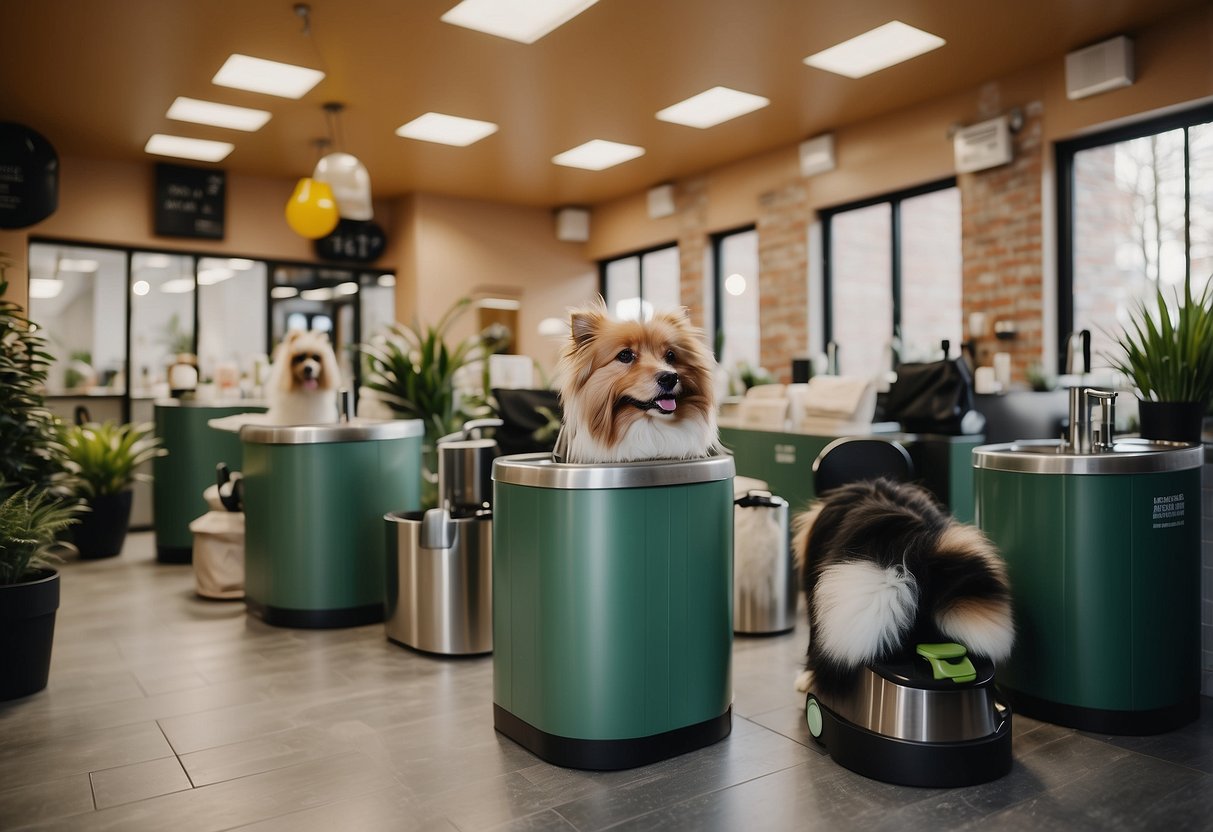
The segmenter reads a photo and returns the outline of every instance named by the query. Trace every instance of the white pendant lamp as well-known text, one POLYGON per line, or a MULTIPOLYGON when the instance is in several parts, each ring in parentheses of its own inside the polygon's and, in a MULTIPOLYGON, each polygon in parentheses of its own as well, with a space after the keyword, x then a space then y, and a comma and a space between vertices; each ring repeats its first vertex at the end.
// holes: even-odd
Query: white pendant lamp
MULTIPOLYGON (((317 163, 312 178, 330 185, 341 218, 360 221, 372 220, 373 212, 369 173, 359 159, 351 154, 338 150, 322 157, 317 163)), ((343 143, 340 127, 340 114, 345 107, 341 103, 331 102, 323 105, 328 120, 330 137, 339 149, 343 143)))

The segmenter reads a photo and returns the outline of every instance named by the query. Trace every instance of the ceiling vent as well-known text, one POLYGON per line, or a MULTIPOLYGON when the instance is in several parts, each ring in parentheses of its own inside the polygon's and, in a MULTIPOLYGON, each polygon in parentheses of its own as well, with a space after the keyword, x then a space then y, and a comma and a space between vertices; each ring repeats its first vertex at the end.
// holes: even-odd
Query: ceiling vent
POLYGON ((953 138, 954 146, 955 165, 958 173, 968 173, 987 169, 1009 163, 1012 159, 1011 131, 1009 117, 1005 115, 957 130, 953 138))
POLYGON ((559 241, 574 242, 587 242, 589 238, 590 213, 587 209, 571 207, 565 207, 556 212, 556 236, 559 241))
POLYGON ((1067 95, 1070 100, 1079 99, 1107 91, 1128 86, 1134 82, 1133 45, 1129 38, 1120 36, 1083 49, 1068 53, 1065 60, 1065 68, 1067 95))

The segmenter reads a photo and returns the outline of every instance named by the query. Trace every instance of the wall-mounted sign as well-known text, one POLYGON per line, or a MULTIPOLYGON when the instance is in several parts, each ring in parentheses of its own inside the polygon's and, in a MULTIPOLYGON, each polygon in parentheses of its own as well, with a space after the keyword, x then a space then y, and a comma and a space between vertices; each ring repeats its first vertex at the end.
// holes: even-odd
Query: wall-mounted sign
POLYGON ((9 122, 0 122, 0 229, 18 229, 32 225, 46 218, 57 209, 59 168, 57 154, 50 142, 37 132, 23 125, 9 122))
POLYGON ((372 263, 381 256, 386 246, 386 237, 381 228, 372 221, 361 221, 342 218, 335 229, 328 235, 316 240, 314 244, 316 255, 319 259, 329 261, 363 263, 372 263))
POLYGON ((161 163, 155 166, 155 182, 154 231, 156 235, 214 239, 224 239, 226 176, 224 171, 161 163))

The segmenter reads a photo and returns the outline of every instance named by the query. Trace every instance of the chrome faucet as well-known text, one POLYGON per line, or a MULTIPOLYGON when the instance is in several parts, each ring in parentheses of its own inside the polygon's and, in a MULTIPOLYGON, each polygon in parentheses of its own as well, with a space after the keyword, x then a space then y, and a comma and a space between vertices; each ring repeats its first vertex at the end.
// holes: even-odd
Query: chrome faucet
POLYGON ((1115 404, 1117 392, 1078 386, 1069 389, 1069 428, 1065 443, 1069 452, 1078 453, 1096 453, 1112 451, 1114 444, 1115 404), (1091 423, 1091 409, 1094 402, 1099 402, 1101 406, 1101 418, 1097 427, 1091 423))

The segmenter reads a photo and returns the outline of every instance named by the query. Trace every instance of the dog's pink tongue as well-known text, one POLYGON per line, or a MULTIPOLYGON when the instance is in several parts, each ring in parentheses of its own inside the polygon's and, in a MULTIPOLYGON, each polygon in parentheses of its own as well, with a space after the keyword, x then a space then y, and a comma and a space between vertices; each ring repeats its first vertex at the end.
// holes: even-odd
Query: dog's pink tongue
POLYGON ((302 387, 307 390, 314 390, 318 388, 318 379, 304 379, 302 387))
POLYGON ((677 408, 676 400, 672 398, 660 398, 655 401, 659 408, 666 412, 672 412, 677 408))

